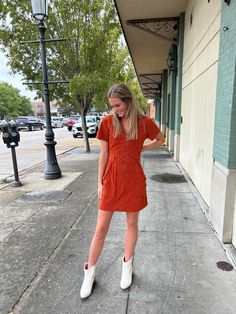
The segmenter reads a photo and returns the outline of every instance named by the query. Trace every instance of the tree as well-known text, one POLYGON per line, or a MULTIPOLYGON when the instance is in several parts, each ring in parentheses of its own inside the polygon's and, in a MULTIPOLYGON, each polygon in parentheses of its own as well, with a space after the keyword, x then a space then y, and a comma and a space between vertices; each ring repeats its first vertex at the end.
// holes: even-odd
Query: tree
POLYGON ((21 96, 20 101, 21 99, 18 110, 20 116, 24 116, 33 115, 34 113, 33 109, 32 108, 30 99, 24 96, 21 96))
POLYGON ((27 97, 23 96, 21 96, 19 90, 15 88, 11 85, 7 83, 3 82, 0 82, 0 119, 2 119, 6 116, 14 117, 20 115, 25 115, 32 114, 33 112, 30 101, 27 97))
POLYGON ((129 86, 133 93, 135 97, 137 103, 141 110, 141 111, 145 112, 146 110, 147 104, 147 100, 143 95, 139 84, 138 83, 137 79, 132 62, 130 56, 127 56, 127 60, 125 69, 124 78, 124 82, 129 86))
MULTIPOLYGON (((125 62, 123 56, 126 52, 119 42, 121 31, 112 0, 95 0, 91 1, 83 0, 69 0, 65 1, 55 0, 50 1, 48 24, 51 26, 46 30, 46 35, 51 38, 60 37, 67 39, 66 43, 47 43, 47 54, 48 72, 49 80, 59 79, 70 79, 69 91, 66 85, 51 85, 51 97, 60 101, 61 105, 73 104, 77 106, 80 113, 83 117, 91 106, 94 99, 98 101, 105 98, 107 87, 117 79, 122 80, 122 71, 124 71, 125 62)), ((1 19, 0 37, 2 41, 5 53, 9 56, 9 64, 14 72, 20 72, 28 80, 36 81, 41 79, 39 48, 37 45, 19 45, 19 41, 25 41, 38 38, 37 27, 32 24, 30 1, 26 0, 19 1, 15 0, 0 0, 0 15, 1 19)), ((41 88, 37 85, 33 85, 29 88, 37 89, 39 96, 41 93, 41 88)), ((90 150, 89 146, 87 141, 86 151, 90 150)), ((84 123, 83 127, 86 135, 86 127, 84 123)))
MULTIPOLYGON (((91 106, 95 104, 100 109, 107 103, 106 96, 107 89, 110 85, 120 81, 130 83, 130 78, 127 72, 131 65, 127 50, 120 39, 121 35, 121 30, 114 5, 112 0, 69 0, 65 1, 51 0, 49 8, 48 28, 45 35, 51 38, 67 38, 66 43, 47 43, 47 59, 49 80, 60 79, 70 79, 70 85, 54 84, 50 86, 51 98, 55 99, 63 106, 74 108, 84 117, 91 106)), ((30 1, 26 0, 0 0, 0 37, 3 44, 3 49, 9 58, 9 64, 14 72, 19 72, 28 80, 41 81, 41 65, 38 45, 20 45, 19 42, 38 38, 37 27, 32 24, 30 1)), ((37 89, 38 95, 41 96, 41 86, 32 84, 29 89, 37 89)), ((85 118, 82 118, 84 133, 87 139, 85 118)), ((86 151, 90 150, 88 139, 86 140, 86 151)))
POLYGON ((147 107, 147 100, 143 95, 142 93, 139 85, 136 78, 134 80, 130 82, 130 84, 128 83, 134 95, 138 105, 140 106, 141 111, 145 112, 147 107))

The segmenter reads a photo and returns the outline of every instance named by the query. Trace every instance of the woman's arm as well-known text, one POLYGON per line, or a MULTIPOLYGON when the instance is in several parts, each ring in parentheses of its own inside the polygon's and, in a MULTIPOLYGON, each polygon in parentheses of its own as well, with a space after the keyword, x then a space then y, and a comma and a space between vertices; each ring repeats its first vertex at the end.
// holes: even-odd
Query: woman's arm
POLYGON ((101 150, 99 159, 98 172, 98 197, 101 198, 102 194, 102 180, 105 170, 108 158, 108 142, 101 140, 101 150))
POLYGON ((151 150, 159 146, 164 143, 165 139, 164 140, 164 135, 160 132, 159 132, 156 138, 157 139, 155 139, 150 143, 146 145, 143 146, 142 151, 142 152, 144 151, 151 150))

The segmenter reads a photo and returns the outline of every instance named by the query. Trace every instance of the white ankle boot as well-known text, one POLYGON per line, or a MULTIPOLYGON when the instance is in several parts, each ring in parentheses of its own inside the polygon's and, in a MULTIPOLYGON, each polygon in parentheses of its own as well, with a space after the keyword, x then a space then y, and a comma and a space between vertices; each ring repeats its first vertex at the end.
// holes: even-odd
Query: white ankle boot
POLYGON ((120 284, 121 289, 127 289, 132 283, 132 267, 133 257, 131 257, 129 261, 125 262, 124 259, 125 259, 123 256, 122 261, 122 274, 120 284))
POLYGON ((80 292, 80 296, 82 299, 87 298, 91 294, 94 281, 95 277, 95 272, 96 266, 94 265, 91 267, 87 269, 87 263, 85 263, 84 268, 84 278, 82 286, 80 292))

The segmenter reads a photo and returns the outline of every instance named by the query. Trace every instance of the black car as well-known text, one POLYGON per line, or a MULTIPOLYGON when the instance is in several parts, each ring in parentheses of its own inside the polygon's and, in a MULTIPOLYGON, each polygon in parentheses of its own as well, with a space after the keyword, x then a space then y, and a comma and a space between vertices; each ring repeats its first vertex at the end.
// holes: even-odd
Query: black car
POLYGON ((43 130, 44 128, 44 123, 39 118, 35 117, 18 117, 20 118, 16 119, 19 131, 20 130, 25 129, 29 129, 27 130, 32 131, 38 129, 43 130))

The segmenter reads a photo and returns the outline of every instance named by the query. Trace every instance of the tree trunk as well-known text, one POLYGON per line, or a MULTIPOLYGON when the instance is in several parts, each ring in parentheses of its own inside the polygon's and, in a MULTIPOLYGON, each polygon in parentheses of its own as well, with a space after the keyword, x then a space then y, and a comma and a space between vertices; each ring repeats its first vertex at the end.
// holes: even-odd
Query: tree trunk
POLYGON ((91 152, 90 148, 90 144, 89 143, 87 130, 86 121, 86 115, 85 110, 81 110, 82 127, 83 133, 83 139, 85 146, 87 154, 91 152))

